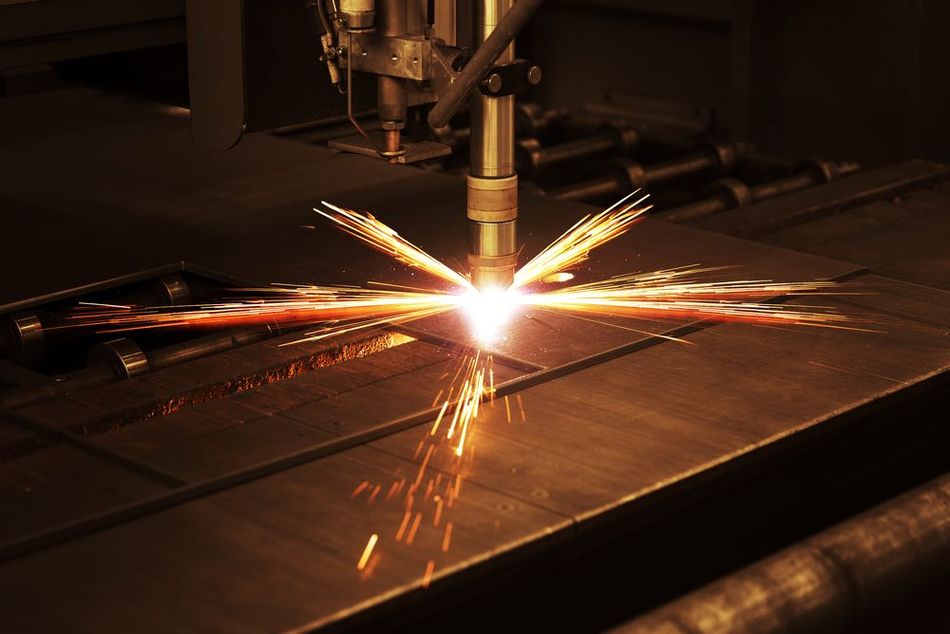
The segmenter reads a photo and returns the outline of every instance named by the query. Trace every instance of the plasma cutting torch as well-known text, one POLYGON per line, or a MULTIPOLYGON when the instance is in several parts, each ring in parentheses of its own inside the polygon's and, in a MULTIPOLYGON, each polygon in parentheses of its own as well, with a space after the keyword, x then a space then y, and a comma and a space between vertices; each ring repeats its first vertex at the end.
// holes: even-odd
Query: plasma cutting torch
POLYGON ((526 60, 514 58, 514 38, 541 4, 541 0, 474 0, 473 18, 467 25, 456 20, 456 1, 444 0, 426 3, 419 0, 310 0, 307 6, 320 32, 321 49, 331 80, 346 97, 349 119, 360 134, 329 144, 334 148, 376 156, 394 163, 406 163, 447 153, 450 149, 432 151, 433 142, 414 143, 403 137, 409 105, 434 103, 427 117, 432 129, 441 129, 468 99, 471 115, 470 172, 467 177, 468 259, 472 282, 478 289, 506 288, 512 283, 517 261, 516 227, 518 211, 517 176, 515 172, 515 95, 540 82, 541 70, 526 60), (378 114, 383 135, 374 137, 365 132, 353 114, 353 76, 355 72, 377 75, 378 114), (464 41, 467 28, 471 28, 471 47, 456 46, 464 41))

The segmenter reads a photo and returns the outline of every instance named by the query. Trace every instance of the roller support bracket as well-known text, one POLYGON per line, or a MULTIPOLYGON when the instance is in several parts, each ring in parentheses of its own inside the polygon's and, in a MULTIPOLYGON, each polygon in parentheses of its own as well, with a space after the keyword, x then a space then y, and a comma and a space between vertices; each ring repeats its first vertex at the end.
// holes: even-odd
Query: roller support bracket
POLYGON ((489 97, 499 97, 522 94, 531 86, 536 85, 540 82, 542 74, 541 69, 527 60, 518 59, 511 63, 495 66, 485 74, 485 76, 479 84, 479 89, 482 94, 489 97))

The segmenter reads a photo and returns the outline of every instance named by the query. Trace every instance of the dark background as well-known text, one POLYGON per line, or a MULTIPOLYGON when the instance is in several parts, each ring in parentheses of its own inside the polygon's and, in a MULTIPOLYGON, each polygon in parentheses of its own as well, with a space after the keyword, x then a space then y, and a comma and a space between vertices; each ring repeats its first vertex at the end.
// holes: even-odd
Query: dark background
MULTIPOLYGON (((950 161, 950 84, 947 80, 950 45, 943 35, 950 21, 950 2, 929 0, 548 0, 518 44, 519 54, 541 64, 546 77, 533 96, 547 107, 583 107, 600 112, 636 109, 688 125, 708 126, 720 138, 753 142, 761 151, 786 156, 820 155, 873 167, 916 157, 950 161)), ((0 5, 0 90, 9 94, 42 87, 51 77, 111 87, 184 105, 188 102, 185 9, 184 0, 144 0, 133 3, 99 0, 76 3, 65 0, 5 0, 0 5)), ((314 57, 308 30, 298 22, 283 29, 278 21, 253 17, 263 5, 273 8, 275 15, 295 16, 299 0, 245 0, 248 21, 246 43, 283 41, 286 55, 269 45, 248 65, 248 117, 252 129, 298 122, 308 114, 326 116, 342 113, 343 102, 327 91, 325 73, 314 57), (287 95, 310 95, 329 103, 307 105, 287 95), (277 31, 278 38, 258 38, 262 30, 277 31), (290 76, 294 82, 273 80, 290 76)), ((201 0, 228 5, 228 0, 201 0)), ((233 60, 221 59, 222 68, 233 60)))

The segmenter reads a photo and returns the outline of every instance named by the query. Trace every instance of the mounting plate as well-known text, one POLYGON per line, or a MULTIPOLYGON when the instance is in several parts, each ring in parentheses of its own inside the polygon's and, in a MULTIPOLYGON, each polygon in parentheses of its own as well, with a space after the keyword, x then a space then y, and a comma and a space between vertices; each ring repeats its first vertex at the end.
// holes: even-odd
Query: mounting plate
MULTIPOLYGON (((377 149, 385 147, 384 135, 382 131, 374 131, 369 133, 369 140, 361 135, 357 134, 329 141, 329 147, 342 151, 383 159, 377 149)), ((405 142, 401 147, 406 152, 395 159, 398 164, 407 164, 432 159, 451 154, 451 147, 435 141, 423 141, 413 142, 405 142)))

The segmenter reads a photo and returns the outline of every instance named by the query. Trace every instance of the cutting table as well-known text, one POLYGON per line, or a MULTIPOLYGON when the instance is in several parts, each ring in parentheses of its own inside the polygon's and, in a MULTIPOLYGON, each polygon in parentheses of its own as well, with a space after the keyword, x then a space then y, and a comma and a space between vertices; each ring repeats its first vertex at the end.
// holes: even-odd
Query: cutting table
MULTIPOLYGON (((945 387, 950 374, 950 295, 946 289, 882 275, 877 268, 650 219, 592 256, 580 279, 695 264, 735 267, 728 273, 744 279, 839 280, 844 294, 808 299, 862 319, 860 330, 579 316, 532 309, 515 315, 504 338, 492 347, 498 397, 477 421, 474 458, 456 483, 448 451, 424 457, 417 450, 438 410, 432 403, 441 381, 470 347, 463 322, 452 314, 322 341, 283 345, 300 338, 292 331, 135 377, 0 411, 0 621, 8 632, 304 631, 400 620, 404 609, 438 605, 451 592, 491 579, 517 579, 533 567, 608 534, 617 539, 667 508, 682 508, 770 463, 799 465, 811 451, 860 438, 868 416, 945 387), (353 494, 363 481, 386 485, 414 475, 425 458, 431 474, 459 488, 446 518, 454 524, 450 548, 443 552, 444 529, 422 524, 411 547, 391 540, 403 517, 402 505, 353 494), (372 533, 380 533, 380 557, 368 575, 356 563, 372 533)), ((371 212, 448 263, 465 253, 464 181, 265 136, 251 136, 229 154, 198 149, 190 143, 187 117, 179 110, 84 90, 5 99, 0 116, 32 122, 3 139, 1 205, 19 228, 4 239, 0 305, 8 312, 146 271, 188 270, 243 283, 419 283, 419 276, 321 224, 311 209, 322 200, 371 212), (53 114, 69 110, 70 126, 53 114), (29 110, 51 116, 20 117, 29 110)), ((524 255, 536 252, 588 211, 583 205, 523 194, 520 215, 524 255)), ((626 569, 631 588, 650 585, 651 571, 626 569)), ((677 550, 655 535, 652 547, 677 566, 677 550)), ((8 374, 22 388, 49 380, 37 373, 8 374)), ((919 166, 930 178, 942 171, 930 163, 919 166)), ((930 203, 950 191, 926 190, 930 203)))

